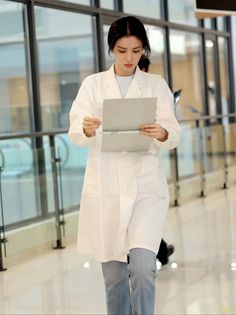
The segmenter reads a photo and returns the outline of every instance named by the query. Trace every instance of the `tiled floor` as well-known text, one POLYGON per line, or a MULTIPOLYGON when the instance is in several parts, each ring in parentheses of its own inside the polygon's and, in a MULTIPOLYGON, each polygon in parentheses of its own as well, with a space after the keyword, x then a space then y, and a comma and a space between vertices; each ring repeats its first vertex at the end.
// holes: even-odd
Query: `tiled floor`
MULTIPOLYGON (((227 190, 214 193, 203 199, 196 199, 178 208, 170 208, 165 234, 165 238, 169 243, 173 243, 176 249, 169 264, 158 271, 157 284, 157 293, 156 314, 236 314, 236 185, 227 190)), ((0 273, 0 314, 105 314, 105 299, 103 282, 100 265, 87 257, 78 255, 76 251, 76 246, 72 245, 61 251, 53 251, 47 254, 10 268, 5 272, 0 273)))

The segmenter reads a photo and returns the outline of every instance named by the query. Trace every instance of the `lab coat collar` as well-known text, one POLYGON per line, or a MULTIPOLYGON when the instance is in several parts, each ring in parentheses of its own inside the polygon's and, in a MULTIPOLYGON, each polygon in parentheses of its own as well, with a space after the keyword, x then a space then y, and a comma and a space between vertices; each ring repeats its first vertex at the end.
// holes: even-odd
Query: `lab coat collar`
MULTIPOLYGON (((114 65, 113 65, 106 71, 105 82, 105 98, 120 98, 122 97, 115 75, 114 69, 114 65)), ((124 98, 141 97, 142 97, 142 93, 141 91, 144 86, 145 86, 142 72, 137 65, 134 77, 128 90, 124 98)))

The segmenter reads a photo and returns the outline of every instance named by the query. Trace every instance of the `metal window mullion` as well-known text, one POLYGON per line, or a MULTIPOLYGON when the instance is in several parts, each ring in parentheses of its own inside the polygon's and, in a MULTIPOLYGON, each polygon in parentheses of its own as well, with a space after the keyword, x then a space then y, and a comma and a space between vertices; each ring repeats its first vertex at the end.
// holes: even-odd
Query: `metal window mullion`
POLYGON ((116 11, 123 12, 124 7, 123 4, 123 0, 114 0, 114 8, 116 11))
POLYGON ((26 3, 26 27, 28 44, 28 48, 29 54, 28 53, 29 63, 29 67, 31 74, 31 80, 30 85, 32 88, 32 101, 33 111, 34 127, 34 131, 42 131, 42 120, 40 106, 40 100, 39 81, 38 58, 37 42, 36 35, 35 25, 34 4, 34 0, 26 3))
MULTIPOLYGON (((172 79, 171 62, 171 58, 170 39, 170 27, 171 26, 167 25, 164 27, 165 31, 165 37, 164 48, 165 46, 164 55, 164 69, 170 89, 172 90, 172 79)), ((168 1, 166 0, 161 0, 161 13, 163 18, 164 18, 167 22, 169 18, 168 9, 168 1)))
POLYGON ((161 17, 162 18, 166 21, 169 21, 169 13, 168 0, 160 0, 161 17))
POLYGON ((32 82, 33 82, 32 78, 31 69, 31 61, 30 63, 31 57, 29 41, 28 18, 27 20, 27 10, 26 6, 24 6, 22 12, 23 25, 23 29, 25 37, 24 41, 25 51, 25 61, 26 65, 27 81, 27 87, 28 97, 29 107, 28 105, 29 111, 29 116, 30 130, 31 132, 35 132, 34 115, 34 107, 31 105, 34 104, 33 91, 32 82))
POLYGON ((211 21, 211 25, 212 29, 217 31, 217 18, 213 18, 211 21))
MULTIPOLYGON (((173 177, 174 189, 174 206, 178 206, 179 204, 179 179, 178 158, 178 152, 176 148, 169 152, 171 172, 173 177)), ((165 72, 167 76, 167 78, 168 84, 171 90, 173 89, 172 72, 171 58, 170 41, 170 28, 168 24, 165 28, 165 50, 164 54, 165 72)), ((168 4, 167 0, 163 0, 161 7, 162 13, 165 19, 168 20, 168 4)))
MULTIPOLYGON (((201 44, 202 42, 201 57, 202 70, 203 78, 202 85, 204 108, 204 115, 209 115, 209 106, 208 91, 207 87, 208 83, 207 68, 207 59, 205 43, 206 41, 206 37, 205 33, 202 33, 201 44)), ((209 123, 209 121, 205 121, 206 125, 210 124, 209 123)))
POLYGON ((96 7, 96 8, 100 8, 100 0, 90 0, 90 5, 96 7))
MULTIPOLYGON (((225 68, 225 74, 227 78, 228 76, 227 85, 227 97, 226 95, 227 103, 227 113, 235 113, 236 111, 236 106, 234 109, 232 105, 233 103, 231 97, 232 92, 234 93, 234 88, 232 91, 231 83, 231 76, 234 76, 234 70, 231 75, 231 71, 233 67, 230 62, 231 62, 229 58, 229 51, 230 47, 229 44, 229 40, 228 38, 224 38, 225 42, 224 48, 226 52, 226 54, 224 57, 226 67, 225 68)), ((235 121, 233 117, 229 117, 229 122, 231 122, 235 121)))
MULTIPOLYGON (((215 90, 216 96, 216 100, 217 114, 222 114, 221 94, 221 87, 220 72, 220 68, 219 53, 218 36, 214 42, 214 57, 215 77, 215 85, 216 89, 215 90)), ((220 117, 219 122, 222 123, 222 118, 221 119, 220 117)))
POLYGON ((101 71, 105 70, 105 53, 103 35, 103 26, 101 14, 98 14, 96 17, 96 23, 95 21, 96 27, 96 33, 95 33, 97 40, 97 54, 98 66, 98 70, 101 71))
POLYGON ((203 19, 198 19, 197 23, 198 21, 197 25, 198 23, 198 28, 204 28, 204 23, 203 19))
MULTIPOLYGON (((26 37, 26 58, 28 66, 27 68, 28 74, 28 82, 30 99, 30 103, 32 118, 32 123, 31 132, 37 132, 42 131, 42 122, 40 102, 39 76, 38 63, 38 55, 36 35, 35 25, 34 4, 34 0, 27 2, 26 6, 26 10, 24 10, 24 26, 26 37)), ((32 145, 33 155, 34 161, 36 161, 34 169, 35 183, 39 188, 39 196, 38 203, 36 203, 40 205, 40 212, 43 217, 48 217, 48 201, 47 192, 45 188, 47 185, 45 177, 46 170, 45 163, 45 158, 43 148, 43 137, 37 137, 31 140, 32 145)), ((37 199, 37 193, 36 196, 37 199)))
MULTIPOLYGON (((234 113, 236 112, 236 108, 235 89, 235 79, 234 75, 236 75, 234 72, 234 65, 233 52, 232 33, 232 26, 231 17, 227 17, 226 19, 227 27, 227 31, 228 29, 230 33, 230 37, 228 39, 227 43, 228 43, 227 47, 228 49, 227 54, 228 52, 228 58, 229 62, 226 64, 228 64, 229 78, 229 87, 230 95, 229 93, 230 103, 230 113, 234 113)), ((236 120, 236 118, 235 118, 229 121, 235 122, 236 120)))
POLYGON ((172 91, 173 85, 171 60, 170 37, 170 29, 168 26, 164 28, 165 30, 165 43, 164 60, 164 64, 165 72, 168 83, 169 86, 172 91))

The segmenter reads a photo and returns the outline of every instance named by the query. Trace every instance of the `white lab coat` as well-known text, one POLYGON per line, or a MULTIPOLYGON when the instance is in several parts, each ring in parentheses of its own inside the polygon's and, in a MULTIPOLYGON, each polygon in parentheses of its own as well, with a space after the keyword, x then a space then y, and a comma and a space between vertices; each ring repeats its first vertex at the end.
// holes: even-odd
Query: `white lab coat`
POLYGON ((125 261, 129 249, 138 247, 148 249, 157 253, 162 236, 165 219, 169 204, 169 196, 167 182, 159 161, 159 148, 173 148, 177 146, 179 140, 180 128, 173 112, 173 96, 164 79, 157 75, 144 73, 137 66, 134 77, 125 97, 129 98, 138 97, 157 97, 156 116, 156 121, 162 125, 169 133, 168 140, 162 143, 154 139, 149 151, 137 152, 101 152, 101 125, 97 131, 95 137, 87 138, 83 132, 82 121, 85 116, 102 118, 103 99, 122 98, 114 73, 113 65, 109 70, 91 75, 84 80, 70 111, 70 123, 69 136, 75 144, 89 146, 89 155, 86 168, 79 215, 78 249, 80 253, 92 254, 99 261, 104 262, 112 260, 125 261))

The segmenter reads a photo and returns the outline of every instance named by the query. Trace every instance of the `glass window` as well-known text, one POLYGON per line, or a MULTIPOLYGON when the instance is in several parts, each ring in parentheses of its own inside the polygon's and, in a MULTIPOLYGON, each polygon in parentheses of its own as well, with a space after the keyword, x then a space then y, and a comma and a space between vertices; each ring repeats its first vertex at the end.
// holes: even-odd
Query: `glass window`
POLYGON ((76 96, 79 87, 84 78, 90 74, 95 72, 97 68, 96 52, 95 42, 93 34, 93 18, 87 15, 65 12, 57 10, 36 7, 36 30, 39 53, 40 77, 40 95, 42 112, 43 128, 48 129, 67 128, 69 125, 69 112, 72 102, 76 96))
POLYGON ((168 0, 169 16, 169 20, 172 22, 197 26, 197 20, 195 16, 195 0, 179 0, 177 6, 176 0, 168 0))
POLYGON ((176 113, 179 118, 191 118, 197 115, 201 115, 203 111, 202 88, 202 77, 200 53, 201 41, 200 35, 196 34, 183 32, 179 31, 170 31, 170 44, 172 68, 173 84, 173 90, 176 91, 182 90, 180 100, 176 107, 176 113))
POLYGON ((0 96, 0 133, 7 133, 12 132, 27 131, 30 129, 29 116, 29 110, 28 89, 26 69, 24 34, 22 15, 23 5, 19 3, 14 3, 7 1, 2 1, 0 8, 0 96))
POLYGON ((113 64, 114 60, 112 53, 109 56, 108 51, 108 46, 107 39, 108 33, 110 26, 111 25, 104 24, 103 27, 103 34, 104 38, 103 36, 104 43, 105 59, 105 68, 107 69, 113 64))
POLYGON ((148 17, 158 19, 160 19, 161 15, 160 10, 160 0, 124 0, 123 3, 123 8, 125 13, 128 13, 136 15, 148 17))
POLYGON ((164 33, 163 29, 160 28, 152 25, 145 25, 146 30, 149 40, 151 48, 150 65, 150 67, 149 72, 158 74, 164 77, 165 77, 164 60, 165 57, 164 52, 164 33))
POLYGON ((204 20, 204 27, 208 29, 212 29, 212 20, 209 18, 205 19, 204 20))
POLYGON ((220 31, 224 31, 225 29, 225 18, 223 17, 218 17, 217 20, 217 29, 220 31))
POLYGON ((106 0, 100 0, 100 5, 102 8, 114 10, 114 1, 106 0))

